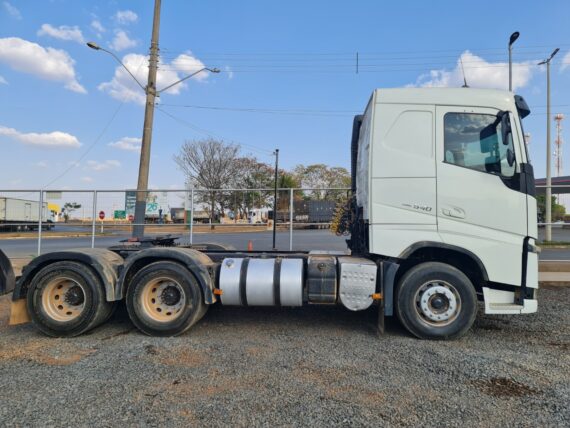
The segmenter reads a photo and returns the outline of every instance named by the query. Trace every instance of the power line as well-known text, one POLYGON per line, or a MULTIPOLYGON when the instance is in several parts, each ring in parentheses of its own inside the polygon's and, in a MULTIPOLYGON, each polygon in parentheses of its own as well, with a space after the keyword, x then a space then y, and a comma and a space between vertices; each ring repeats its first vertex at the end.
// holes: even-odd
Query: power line
POLYGON ((173 104, 160 104, 160 106, 174 107, 198 109, 222 111, 242 112, 253 113, 284 114, 292 115, 329 116, 344 116, 358 114, 360 111, 352 110, 318 110, 297 108, 293 109, 265 108, 245 108, 229 107, 209 106, 195 105, 173 104))
MULTIPOLYGON (((213 132, 197 126, 185 120, 173 115, 160 107, 158 104, 155 108, 167 116, 186 127, 207 136, 211 138, 218 138, 223 140, 227 140, 222 136, 213 132)), ((252 145, 243 143, 239 141, 233 140, 229 140, 232 143, 248 148, 261 154, 269 156, 273 156, 274 152, 252 145)))
POLYGON ((124 101, 119 104, 119 105, 103 129, 96 138, 90 145, 87 149, 77 160, 72 162, 69 167, 44 186, 43 186, 42 190, 44 190, 52 184, 57 181, 78 165, 89 153, 101 139, 107 131, 115 119, 124 104, 124 101))

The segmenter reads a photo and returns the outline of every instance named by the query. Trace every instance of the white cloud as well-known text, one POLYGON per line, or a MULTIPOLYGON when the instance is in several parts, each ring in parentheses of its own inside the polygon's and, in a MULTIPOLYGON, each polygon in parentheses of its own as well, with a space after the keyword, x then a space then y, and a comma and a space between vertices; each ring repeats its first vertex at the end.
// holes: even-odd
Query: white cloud
POLYGON ((39 168, 47 168, 48 166, 48 162, 44 160, 37 162, 32 165, 35 166, 39 168))
POLYGON ((234 75, 234 73, 230 66, 225 66, 224 71, 227 73, 228 79, 233 79, 234 75))
POLYGON ((64 83, 65 88, 78 93, 86 93, 85 88, 77 81, 74 66, 75 62, 66 51, 52 48, 51 47, 45 48, 35 43, 16 37, 0 38, 0 62, 6 63, 13 69, 22 72, 34 75, 42 79, 61 82, 64 83))
MULTIPOLYGON (((145 101, 145 94, 129 75, 121 66, 117 66, 112 81, 101 83, 98 87, 98 89, 109 93, 112 97, 120 100, 133 102, 144 105, 145 101)), ((204 67, 202 62, 188 53, 180 55, 169 64, 160 61, 157 77, 157 87, 159 90, 180 79, 185 76, 194 72, 204 67)), ((122 61, 136 77, 139 82, 146 82, 148 74, 148 56, 137 54, 128 54, 123 57, 122 61)), ((184 82, 169 89, 166 93, 173 95, 177 95, 188 85, 184 82)), ((209 74, 207 71, 196 75, 192 79, 201 81, 207 79, 209 74)))
POLYGON ((43 24, 38 32, 37 31, 38 36, 49 36, 58 39, 68 41, 74 41, 78 43, 84 43, 85 40, 81 31, 76 25, 72 27, 63 25, 56 28, 50 24, 43 24))
POLYGON ((0 84, 4 84, 7 85, 8 83, 3 76, 0 75, 0 84))
POLYGON ((88 176, 84 176, 79 179, 84 182, 89 183, 93 182, 93 178, 88 176))
POLYGON ((98 33, 104 33, 106 30, 99 20, 97 19, 93 19, 90 25, 93 30, 98 33))
POLYGON ((113 40, 110 45, 111 48, 117 51, 125 50, 137 46, 137 41, 129 38, 128 34, 122 30, 115 31, 115 36, 113 40))
POLYGON ((4 0, 3 4, 4 8, 10 16, 16 19, 21 20, 22 16, 19 10, 9 2, 4 0))
POLYGON ((121 166, 120 162, 117 160, 106 160, 102 162, 97 161, 93 160, 88 160, 87 163, 87 169, 89 169, 95 171, 102 171, 121 166))
POLYGON ((133 137, 124 137, 119 140, 108 144, 110 146, 122 150, 136 152, 140 152, 141 146, 141 138, 133 137))
MULTIPOLYGON (((444 69, 432 70, 428 73, 420 75, 415 83, 408 86, 429 87, 461 87, 464 83, 460 58, 463 62, 467 83, 470 87, 479 88, 508 89, 508 63, 504 62, 489 63, 482 58, 466 50, 456 62, 456 67, 450 70, 444 69)), ((525 62, 513 63, 513 90, 527 86, 532 77, 534 70, 535 61, 527 61, 525 62)))
POLYGON ((136 22, 138 19, 138 15, 134 12, 130 10, 124 10, 122 11, 118 11, 115 16, 115 19, 121 24, 127 24, 136 22))
POLYGON ((24 144, 38 147, 51 148, 79 148, 81 145, 77 138, 74 136, 65 132, 57 131, 46 133, 24 133, 12 128, 5 127, 0 125, 0 136, 4 136, 20 142, 24 144))
POLYGON ((570 68, 570 51, 566 53, 562 59, 562 64, 560 68, 560 71, 565 71, 565 70, 570 68))

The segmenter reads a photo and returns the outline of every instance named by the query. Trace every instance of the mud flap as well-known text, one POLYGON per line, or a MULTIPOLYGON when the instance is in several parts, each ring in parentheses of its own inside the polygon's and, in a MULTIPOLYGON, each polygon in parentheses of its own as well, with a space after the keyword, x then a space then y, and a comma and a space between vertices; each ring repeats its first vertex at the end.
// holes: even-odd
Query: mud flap
POLYGON ((27 323, 31 321, 31 319, 27 310, 27 304, 26 299, 19 299, 11 302, 11 309, 10 316, 9 325, 17 325, 27 323))
POLYGON ((376 331, 378 336, 380 336, 384 335, 385 331, 385 316, 384 305, 384 301, 381 301, 379 306, 378 309, 378 316, 376 326, 376 331))
POLYGON ((10 261, 1 249, 0 252, 0 296, 9 293, 13 291, 15 287, 15 275, 10 261))

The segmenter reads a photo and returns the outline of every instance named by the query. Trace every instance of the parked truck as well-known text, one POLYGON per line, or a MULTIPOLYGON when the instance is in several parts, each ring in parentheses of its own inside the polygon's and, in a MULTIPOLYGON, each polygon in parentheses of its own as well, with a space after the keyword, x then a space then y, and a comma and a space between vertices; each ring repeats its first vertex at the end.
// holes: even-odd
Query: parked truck
POLYGON ((174 240, 146 239, 105 249, 70 250, 40 255, 26 266, 17 281, 9 262, 1 252, 1 292, 12 292, 12 323, 31 319, 40 330, 50 336, 76 336, 106 321, 117 301, 125 300, 129 315, 135 326, 148 335, 169 336, 184 333, 202 317, 210 305, 267 306, 340 305, 354 312, 374 307, 378 312, 378 325, 381 330, 385 316, 397 316, 405 328, 418 338, 451 339, 463 336, 474 322, 479 302, 487 314, 523 314, 537 312, 538 260, 535 188, 533 173, 524 141, 522 119, 531 112, 523 98, 504 91, 474 89, 408 88, 374 90, 364 114, 354 117, 351 148, 353 198, 350 205, 350 235, 347 252, 317 251, 238 251, 218 246, 169 246, 174 240))
MULTIPOLYGON (((14 198, 0 197, 0 232, 23 231, 38 230, 39 226, 40 210, 40 205, 39 201, 25 200, 14 198)), ((48 202, 42 203, 42 230, 50 230, 53 226, 53 216, 48 208, 48 202)))

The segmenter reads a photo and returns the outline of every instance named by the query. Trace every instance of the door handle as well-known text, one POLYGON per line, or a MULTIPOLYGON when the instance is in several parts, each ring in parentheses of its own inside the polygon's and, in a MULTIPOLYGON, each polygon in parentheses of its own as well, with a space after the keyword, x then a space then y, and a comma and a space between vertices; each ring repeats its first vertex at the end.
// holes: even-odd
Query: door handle
POLYGON ((442 208, 442 211, 443 215, 454 218, 464 219, 465 217, 465 212, 462 208, 456 207, 451 207, 447 208, 442 208))

